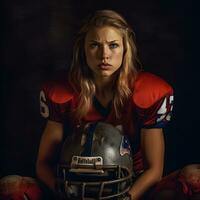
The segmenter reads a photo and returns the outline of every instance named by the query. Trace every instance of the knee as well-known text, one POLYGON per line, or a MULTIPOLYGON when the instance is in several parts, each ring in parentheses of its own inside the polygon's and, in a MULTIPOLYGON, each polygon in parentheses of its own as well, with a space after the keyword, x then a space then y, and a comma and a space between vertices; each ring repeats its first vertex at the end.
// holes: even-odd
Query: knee
POLYGON ((192 165, 188 165, 183 168, 180 173, 180 176, 183 177, 183 178, 186 183, 190 188, 192 193, 200 193, 200 164, 190 164, 192 165))
POLYGON ((23 199, 42 200, 42 195, 43 197, 42 192, 37 181, 34 178, 30 177, 25 177, 17 175, 9 175, 0 179, 0 199, 4 200, 9 199, 23 199))
POLYGON ((179 174, 180 174, 180 170, 176 170, 178 171, 175 171, 170 174, 162 179, 153 189, 151 193, 151 200, 187 200, 187 196, 183 191, 181 185, 178 180, 179 174))

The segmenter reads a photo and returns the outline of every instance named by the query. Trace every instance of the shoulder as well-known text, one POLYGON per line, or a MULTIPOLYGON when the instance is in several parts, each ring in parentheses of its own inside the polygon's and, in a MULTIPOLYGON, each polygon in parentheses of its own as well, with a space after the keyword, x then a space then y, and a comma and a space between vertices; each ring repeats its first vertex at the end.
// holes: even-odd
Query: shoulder
POLYGON ((72 88, 68 82, 67 83, 67 78, 63 77, 65 76, 59 76, 61 77, 56 77, 55 79, 48 81, 47 81, 42 85, 40 95, 41 95, 53 102, 56 103, 60 104, 65 103, 71 100, 74 96, 74 92, 72 88))
POLYGON ((169 95, 169 96, 173 94, 173 88, 164 80, 158 76, 148 72, 140 72, 137 77, 134 84, 133 97, 133 102, 138 106, 142 108, 146 108, 151 106, 152 105, 156 102, 165 97, 169 95))

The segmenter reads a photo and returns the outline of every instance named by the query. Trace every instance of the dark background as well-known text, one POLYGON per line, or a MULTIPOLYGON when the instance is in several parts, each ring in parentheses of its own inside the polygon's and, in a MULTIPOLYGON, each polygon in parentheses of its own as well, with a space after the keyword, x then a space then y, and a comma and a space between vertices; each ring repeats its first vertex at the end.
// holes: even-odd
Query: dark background
POLYGON ((1 102, 0 106, 1 118, 0 163, 0 176, 11 174, 17 174, 35 176, 35 164, 39 142, 45 122, 40 116, 39 111, 39 91, 41 83, 52 76, 58 69, 66 68, 70 63, 73 43, 75 34, 79 27, 80 22, 84 16, 97 9, 114 9, 123 15, 133 28, 136 34, 137 44, 140 58, 145 70, 152 72, 162 77, 172 85, 175 91, 175 103, 173 121, 165 128, 166 148, 165 174, 190 163, 200 163, 200 150, 199 127, 200 123, 199 110, 199 78, 198 70, 199 60, 199 13, 197 5, 192 1, 187 2, 175 0, 145 1, 129 1, 123 0, 107 1, 103 0, 99 1, 55 0, 44 1, 34 0, 8 0, 3 2, 3 19, 1 35, 2 44, 2 66, 0 71, 1 89, 1 102))

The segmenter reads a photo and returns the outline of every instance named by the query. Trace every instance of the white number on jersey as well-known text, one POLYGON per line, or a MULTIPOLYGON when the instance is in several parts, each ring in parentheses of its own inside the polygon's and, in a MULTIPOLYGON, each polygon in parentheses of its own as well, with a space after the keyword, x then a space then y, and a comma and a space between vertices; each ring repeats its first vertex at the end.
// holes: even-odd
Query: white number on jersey
POLYGON ((46 103, 46 99, 44 91, 41 91, 40 94, 40 112, 43 117, 46 118, 49 116, 49 109, 46 103))
MULTIPOLYGON (((168 115, 166 117, 167 112, 167 98, 166 96, 160 108, 157 112, 157 114, 160 116, 157 118, 157 122, 158 122, 162 121, 165 117, 167 118, 165 119, 169 121, 171 117, 171 113, 168 113, 168 115)), ((173 104, 174 97, 173 95, 169 97, 170 111, 172 111, 173 107, 172 103, 173 104)))

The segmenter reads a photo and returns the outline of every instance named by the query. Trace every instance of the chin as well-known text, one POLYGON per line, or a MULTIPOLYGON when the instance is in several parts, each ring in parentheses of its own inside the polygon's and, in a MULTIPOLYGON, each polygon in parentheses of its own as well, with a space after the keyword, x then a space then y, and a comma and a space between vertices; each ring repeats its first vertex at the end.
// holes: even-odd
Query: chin
POLYGON ((102 73, 101 76, 106 78, 111 77, 112 77, 113 73, 102 73))

